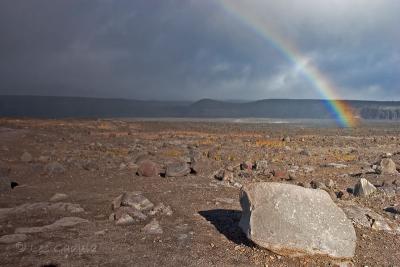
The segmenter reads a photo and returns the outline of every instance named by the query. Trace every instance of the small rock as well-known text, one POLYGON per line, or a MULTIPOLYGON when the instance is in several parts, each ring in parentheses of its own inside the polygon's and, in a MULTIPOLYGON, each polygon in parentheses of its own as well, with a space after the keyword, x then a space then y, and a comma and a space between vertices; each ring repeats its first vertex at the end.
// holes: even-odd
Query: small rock
POLYGON ((121 208, 121 204, 122 198, 124 195, 125 194, 121 194, 112 201, 112 209, 115 210, 119 208, 120 206, 121 208))
POLYGON ((256 171, 260 172, 264 172, 264 171, 268 170, 268 162, 265 160, 259 160, 261 161, 257 161, 256 164, 256 171))
POLYGON ((43 232, 52 231, 58 230, 65 227, 71 227, 80 224, 84 223, 88 223, 90 221, 77 217, 65 217, 56 221, 52 224, 39 227, 21 227, 16 229, 15 232, 17 234, 26 234, 43 232))
POLYGON ((335 182, 331 179, 329 179, 325 184, 328 188, 332 189, 335 188, 335 182))
POLYGON ((49 161, 51 159, 47 156, 40 156, 38 159, 38 161, 44 163, 49 161))
POLYGON ((32 162, 33 158, 31 154, 28 152, 24 152, 21 157, 21 161, 28 163, 28 162, 32 162))
POLYGON ((139 192, 128 192, 124 193, 121 199, 121 205, 135 208, 137 210, 141 211, 148 210, 154 207, 154 204, 151 202, 139 192))
POLYGON ((138 169, 137 173, 141 176, 147 177, 151 177, 158 176, 160 171, 159 172, 159 168, 157 164, 149 160, 142 160, 144 161, 140 161, 138 165, 138 169))
POLYGON ((163 231, 159 223, 156 219, 153 219, 153 220, 142 228, 142 231, 148 234, 162 234, 163 232, 163 231))
POLYGON ((291 142, 291 138, 289 136, 285 136, 287 137, 282 138, 282 141, 287 142, 291 142))
POLYGON ((0 238, 0 244, 11 244, 26 241, 28 237, 26 234, 11 234, 9 235, 5 235, 1 237, 0 238))
POLYGON ((325 167, 340 168, 347 168, 348 166, 344 164, 336 163, 328 163, 321 166, 325 167))
POLYGON ((247 161, 243 163, 240 165, 241 170, 246 170, 251 171, 253 169, 253 165, 251 161, 247 161))
POLYGON ((187 163, 183 162, 179 162, 177 163, 172 163, 167 165, 166 170, 166 176, 169 177, 180 177, 188 175, 191 171, 187 163))
POLYGON ((65 167, 61 164, 58 162, 52 162, 47 164, 46 164, 44 168, 46 173, 50 175, 56 174, 60 174, 65 172, 65 167))
POLYGON ((129 215, 125 213, 126 214, 124 214, 116 220, 115 224, 119 226, 124 226, 131 225, 135 223, 135 220, 129 215))
POLYGON ((376 172, 379 174, 398 174, 398 172, 396 168, 396 165, 392 159, 388 158, 385 158, 381 160, 380 164, 381 165, 376 168, 376 172))
POLYGON ((310 184, 311 188, 315 189, 319 189, 323 190, 328 191, 328 189, 326 185, 324 183, 316 181, 311 181, 310 184))
POLYGON ((392 229, 386 221, 384 217, 375 212, 368 208, 358 206, 350 202, 341 202, 340 205, 343 210, 348 218, 353 221, 354 225, 358 227, 372 228, 373 229, 383 231, 392 231, 392 229))
POLYGON ((221 181, 233 181, 233 172, 227 170, 221 169, 214 174, 214 178, 221 181))
POLYGON ((97 231, 93 234, 97 236, 105 235, 107 232, 107 230, 99 230, 101 231, 97 231))
POLYGON ((286 178, 287 176, 287 172, 283 170, 273 170, 272 173, 273 176, 277 178, 286 178))
POLYGON ((309 150, 303 149, 305 150, 301 150, 299 154, 302 155, 307 156, 311 156, 311 152, 309 150))
POLYGON ((367 180, 365 178, 361 178, 357 184, 355 186, 354 191, 354 195, 357 196, 361 196, 365 197, 371 194, 377 190, 376 187, 367 180))
POLYGON ((166 206, 162 203, 160 203, 154 207, 149 213, 149 215, 153 216, 159 214, 170 216, 174 213, 173 212, 170 206, 166 206))
POLYGON ((69 196, 63 193, 57 193, 55 194, 51 197, 49 201, 54 202, 62 201, 67 199, 68 197, 69 196))
POLYGON ((388 212, 395 214, 400 214, 400 205, 397 205, 393 206, 387 207, 384 209, 387 213, 388 212))

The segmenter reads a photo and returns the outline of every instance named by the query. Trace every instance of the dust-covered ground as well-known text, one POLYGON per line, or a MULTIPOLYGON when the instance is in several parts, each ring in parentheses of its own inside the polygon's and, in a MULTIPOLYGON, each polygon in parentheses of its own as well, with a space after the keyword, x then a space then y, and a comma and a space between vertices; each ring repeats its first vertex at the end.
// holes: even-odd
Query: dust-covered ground
POLYGON ((365 208, 371 224, 363 226, 355 222, 357 244, 355 258, 342 264, 361 266, 400 266, 400 221, 396 205, 400 203, 400 175, 378 171, 381 159, 390 158, 400 167, 400 126, 396 124, 368 124, 352 129, 309 127, 294 125, 219 122, 99 120, 66 120, 0 119, 0 174, 2 181, 0 189, 0 265, 6 266, 254 266, 337 266, 339 262, 330 258, 320 257, 291 258, 275 254, 250 242, 238 227, 241 211, 239 200, 240 186, 259 181, 274 181, 327 190, 338 205, 348 205, 365 208), (128 221, 123 225, 117 225, 119 211, 112 207, 113 200, 124 192, 136 192, 153 204, 133 221, 128 221), (367 197, 356 197, 351 193, 359 178, 366 178, 378 189, 367 197), (145 162, 151 166, 141 166, 145 162))

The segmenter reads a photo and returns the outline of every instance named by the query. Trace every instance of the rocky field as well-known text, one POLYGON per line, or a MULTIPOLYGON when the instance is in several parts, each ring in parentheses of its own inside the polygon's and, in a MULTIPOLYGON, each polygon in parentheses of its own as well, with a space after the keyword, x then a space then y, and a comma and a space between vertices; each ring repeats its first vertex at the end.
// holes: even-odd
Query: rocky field
POLYGON ((323 128, 294 125, 211 122, 194 122, 107 120, 60 120, 4 119, 0 120, 0 266, 281 266, 400 266, 400 176, 397 169, 400 165, 400 124, 366 124, 354 129, 323 128))

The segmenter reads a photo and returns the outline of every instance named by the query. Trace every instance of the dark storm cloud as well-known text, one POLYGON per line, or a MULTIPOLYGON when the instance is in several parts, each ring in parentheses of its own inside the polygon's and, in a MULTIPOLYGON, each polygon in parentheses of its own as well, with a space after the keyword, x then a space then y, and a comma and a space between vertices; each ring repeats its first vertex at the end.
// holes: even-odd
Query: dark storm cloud
MULTIPOLYGON (((108 0, 87 1, 69 0, 2 0, 0 4, 0 94, 78 95, 82 96, 193 100, 205 97, 228 99, 250 99, 276 97, 319 97, 312 85, 308 83, 298 69, 250 27, 224 10, 217 1, 161 0, 154 1, 108 0)), ((317 0, 302 1, 293 8, 293 1, 281 1, 274 3, 253 0, 247 3, 256 7, 257 12, 251 16, 271 16, 275 27, 288 37, 325 73, 341 88, 341 95, 350 98, 368 98, 389 99, 396 98, 400 75, 400 53, 397 45, 400 39, 397 27, 400 21, 395 13, 398 4, 393 1, 355 1, 350 5, 343 1, 331 1, 337 5, 327 8, 317 0)))

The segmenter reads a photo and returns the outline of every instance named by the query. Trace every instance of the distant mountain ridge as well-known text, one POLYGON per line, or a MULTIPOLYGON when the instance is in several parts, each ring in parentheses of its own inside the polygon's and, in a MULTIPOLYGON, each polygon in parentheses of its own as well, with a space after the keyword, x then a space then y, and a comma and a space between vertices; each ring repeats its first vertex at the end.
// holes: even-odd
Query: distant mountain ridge
MULTIPOLYGON (((268 99, 246 102, 232 102, 209 99, 204 99, 194 102, 145 101, 139 100, 72 97, 38 96, 22 96, 2 95, 0 99, 0 116, 7 117, 66 118, 70 117, 83 118, 142 117, 182 117, 211 118, 298 118, 328 119, 336 117, 330 110, 327 101, 323 100, 293 99, 268 99)), ((357 115, 364 119, 393 120, 400 120, 400 101, 368 101, 350 100, 346 102, 352 107, 357 115)))

